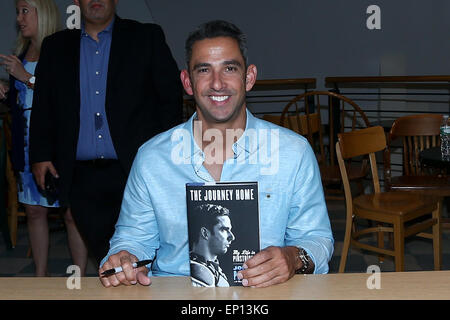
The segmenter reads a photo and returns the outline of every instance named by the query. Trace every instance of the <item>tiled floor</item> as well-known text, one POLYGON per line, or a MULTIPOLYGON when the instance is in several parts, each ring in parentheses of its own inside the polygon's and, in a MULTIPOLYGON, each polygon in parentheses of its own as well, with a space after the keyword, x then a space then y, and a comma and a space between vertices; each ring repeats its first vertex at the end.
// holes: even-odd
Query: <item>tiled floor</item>
MULTIPOLYGON (((6 277, 17 276, 34 276, 34 264, 31 258, 27 258, 28 244, 26 225, 25 220, 19 224, 18 241, 16 248, 7 250, 2 236, 0 239, 0 276, 6 277)), ((51 223, 52 230, 50 236, 49 263, 49 272, 51 276, 67 276, 67 268, 72 264, 68 247, 65 230, 58 221, 52 220, 51 223)), ((415 238, 412 238, 407 240, 405 251, 405 271, 433 270, 433 262, 432 245, 431 240, 415 238)), ((343 201, 329 201, 328 206, 332 227, 335 239, 335 249, 334 254, 330 262, 330 273, 335 273, 338 269, 344 234, 344 205, 343 201)), ((394 266, 393 259, 388 257, 382 264, 379 263, 377 255, 366 252, 356 249, 351 249, 347 262, 346 272, 366 272, 368 267, 375 264, 380 266, 381 271, 394 271, 394 266)), ((450 230, 444 230, 442 240, 443 264, 443 269, 450 269, 450 230)), ((87 276, 97 276, 97 268, 93 262, 89 261, 87 272, 87 276)))

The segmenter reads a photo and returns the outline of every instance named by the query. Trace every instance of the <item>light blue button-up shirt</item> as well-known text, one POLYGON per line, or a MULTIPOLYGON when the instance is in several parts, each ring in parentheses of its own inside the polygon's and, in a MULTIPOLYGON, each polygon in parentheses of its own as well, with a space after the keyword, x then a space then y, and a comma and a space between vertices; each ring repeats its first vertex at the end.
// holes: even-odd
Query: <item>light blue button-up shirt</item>
MULTIPOLYGON (((271 246, 299 246, 306 250, 315 263, 315 273, 328 273, 328 263, 332 256, 334 243, 325 201, 319 170, 315 156, 307 140, 294 132, 257 118, 247 111, 246 129, 241 137, 233 144, 234 156, 224 163, 220 181, 258 181, 260 220, 260 241, 261 249, 271 246)), ((141 146, 134 161, 128 180, 119 217, 107 257, 103 259, 101 266, 109 255, 125 250, 133 254, 140 260, 156 258, 149 273, 155 276, 186 276, 190 275, 185 183, 215 181, 203 165, 205 157, 201 148, 194 142, 192 129, 195 114, 189 121, 156 136, 141 146)))

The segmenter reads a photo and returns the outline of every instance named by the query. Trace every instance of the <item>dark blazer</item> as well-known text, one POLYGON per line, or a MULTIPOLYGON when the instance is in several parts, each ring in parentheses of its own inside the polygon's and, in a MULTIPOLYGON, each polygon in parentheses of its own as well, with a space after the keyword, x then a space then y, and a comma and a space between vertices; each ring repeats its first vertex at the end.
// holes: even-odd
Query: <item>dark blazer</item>
MULTIPOLYGON (((118 158, 128 176, 129 171, 138 148, 146 141, 156 134, 166 130, 181 122, 182 112, 182 90, 178 67, 166 43, 162 29, 156 24, 142 24, 135 21, 116 18, 113 29, 111 49, 109 60, 105 109, 112 139, 118 158)), ((36 68, 36 82, 30 128, 30 163, 52 161, 59 174, 60 202, 67 205, 75 162, 80 122, 80 30, 64 30, 45 38, 42 44, 39 63, 36 68)))

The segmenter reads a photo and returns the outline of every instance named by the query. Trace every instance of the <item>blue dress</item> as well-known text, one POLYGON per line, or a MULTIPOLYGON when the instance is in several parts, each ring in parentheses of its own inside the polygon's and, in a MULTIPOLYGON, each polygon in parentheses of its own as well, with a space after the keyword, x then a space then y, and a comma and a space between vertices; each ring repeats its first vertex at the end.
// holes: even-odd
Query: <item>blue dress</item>
MULTIPOLYGON (((59 207, 59 202, 57 201, 50 205, 47 200, 40 192, 37 186, 30 168, 29 157, 29 129, 30 119, 33 97, 33 90, 29 89, 23 82, 16 80, 15 82, 15 86, 18 91, 18 104, 23 111, 23 121, 25 122, 24 139, 24 144, 25 164, 23 172, 19 172, 18 181, 18 201, 25 204, 32 205, 39 205, 47 207, 59 207)), ((23 63, 26 71, 32 74, 34 74, 37 62, 29 62, 24 59, 23 63)))

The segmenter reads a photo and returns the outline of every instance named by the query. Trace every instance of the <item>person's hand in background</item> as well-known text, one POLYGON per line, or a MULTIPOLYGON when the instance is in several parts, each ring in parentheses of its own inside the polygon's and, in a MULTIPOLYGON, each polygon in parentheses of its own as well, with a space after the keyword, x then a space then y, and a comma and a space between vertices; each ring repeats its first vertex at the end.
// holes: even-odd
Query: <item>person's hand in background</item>
POLYGON ((4 66, 6 72, 25 84, 31 77, 33 75, 26 71, 22 63, 18 57, 14 55, 6 55, 0 54, 0 59, 3 59, 0 61, 0 65, 4 66))
POLYGON ((9 91, 9 87, 8 85, 4 83, 0 80, 0 100, 2 100, 6 99, 7 95, 7 94, 9 91))

